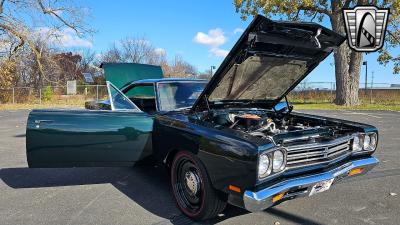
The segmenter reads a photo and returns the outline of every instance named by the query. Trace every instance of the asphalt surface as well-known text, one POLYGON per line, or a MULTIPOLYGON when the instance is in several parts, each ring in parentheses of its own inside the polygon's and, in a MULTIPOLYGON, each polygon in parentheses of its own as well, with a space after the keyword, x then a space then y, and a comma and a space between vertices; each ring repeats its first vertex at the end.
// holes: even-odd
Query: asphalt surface
MULTIPOLYGON (((169 188, 167 175, 164 170, 145 162, 132 168, 79 168, 57 169, 27 169, 25 150, 25 130, 26 120, 29 110, 20 111, 0 111, 0 224, 55 224, 59 225, 70 224, 187 224, 194 223, 181 214, 175 205, 169 188)), ((380 132, 380 140, 378 149, 375 155, 381 162, 375 169, 365 176, 355 178, 332 187, 329 191, 311 197, 288 201, 262 212, 252 213, 230 206, 216 219, 204 223, 209 224, 400 224, 400 113, 380 111, 306 111, 308 113, 341 118, 367 123, 377 126, 380 132)))

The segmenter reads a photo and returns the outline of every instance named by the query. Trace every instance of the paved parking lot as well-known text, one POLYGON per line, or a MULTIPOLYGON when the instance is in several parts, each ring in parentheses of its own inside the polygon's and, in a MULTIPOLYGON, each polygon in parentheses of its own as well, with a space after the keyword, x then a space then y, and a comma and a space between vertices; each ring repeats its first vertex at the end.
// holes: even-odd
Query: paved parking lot
MULTIPOLYGON (((167 175, 164 170, 147 163, 143 163, 132 168, 79 168, 57 169, 28 169, 26 164, 25 145, 25 125, 29 111, 0 111, 0 224, 58 224, 178 224, 194 223, 182 215, 176 207, 169 189, 167 175)), ((400 113, 381 111, 306 111, 310 113, 358 121, 373 124, 380 129, 380 142, 376 155, 381 161, 380 165, 367 175, 334 186, 330 191, 311 197, 286 202, 263 212, 251 213, 230 205, 219 218, 206 222, 206 224, 293 224, 400 224, 400 113)))

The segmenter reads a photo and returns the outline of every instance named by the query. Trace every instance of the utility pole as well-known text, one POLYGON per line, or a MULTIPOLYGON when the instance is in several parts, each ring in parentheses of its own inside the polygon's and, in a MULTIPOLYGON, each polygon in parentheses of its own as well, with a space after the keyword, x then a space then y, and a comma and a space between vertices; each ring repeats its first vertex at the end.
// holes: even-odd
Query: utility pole
POLYGON ((365 73, 365 93, 366 95, 367 87, 367 70, 368 68, 367 61, 364 61, 363 64, 364 65, 366 66, 365 73))
POLYGON ((374 78, 374 71, 372 71, 371 88, 370 86, 370 102, 372 105, 372 93, 374 78))

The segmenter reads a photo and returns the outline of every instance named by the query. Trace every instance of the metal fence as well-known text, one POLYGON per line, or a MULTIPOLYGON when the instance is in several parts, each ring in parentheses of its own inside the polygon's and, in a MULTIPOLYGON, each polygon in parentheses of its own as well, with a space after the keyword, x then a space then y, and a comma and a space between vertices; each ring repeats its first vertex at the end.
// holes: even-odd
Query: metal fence
MULTIPOLYGON (((9 103, 20 103, 41 104, 45 102, 61 103, 66 104, 80 104, 84 101, 103 99, 107 97, 107 90, 106 85, 77 85, 77 91, 76 95, 67 95, 67 86, 48 86, 38 89, 27 87, 0 88, 0 104, 9 103)), ((335 96, 336 85, 335 82, 312 82, 302 81, 290 94, 291 99, 301 102, 332 102, 335 96)), ((374 100, 393 101, 400 101, 400 84, 378 83, 367 83, 367 88, 365 91, 365 83, 360 83, 360 93, 359 95, 362 100, 368 100, 372 103, 374 100)))
MULTIPOLYGON (((294 89, 298 91, 307 90, 336 90, 336 83, 334 82, 311 82, 303 81, 294 89)), ((386 90, 400 90, 400 84, 382 83, 367 83, 367 89, 386 90)), ((365 83, 360 83, 359 86, 360 90, 366 89, 365 88, 365 83)))
MULTIPOLYGON (((295 102, 306 103, 332 102, 335 98, 336 84, 335 82, 311 82, 303 81, 291 92, 289 97, 295 102)), ((400 84, 380 83, 367 83, 367 85, 364 83, 359 83, 359 97, 362 102, 368 103, 381 102, 379 103, 398 104, 400 101, 400 84)))
POLYGON ((9 103, 24 103, 41 104, 45 102, 50 102, 72 103, 84 100, 95 100, 104 99, 107 95, 107 90, 106 85, 77 85, 76 94, 74 95, 67 95, 67 86, 46 86, 42 88, 22 87, 4 88, 0 88, 0 104, 9 103))

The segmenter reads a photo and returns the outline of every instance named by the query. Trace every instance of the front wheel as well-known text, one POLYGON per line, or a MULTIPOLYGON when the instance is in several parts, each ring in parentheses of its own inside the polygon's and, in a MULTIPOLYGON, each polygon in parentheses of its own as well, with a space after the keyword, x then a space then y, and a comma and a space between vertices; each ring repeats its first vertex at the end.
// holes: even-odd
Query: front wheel
POLYGON ((215 217, 225 209, 226 202, 220 199, 216 192, 212 187, 204 167, 196 156, 188 152, 178 152, 174 159, 171 168, 171 184, 174 197, 180 210, 189 217, 196 220, 202 220, 215 217))

